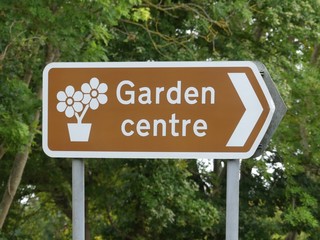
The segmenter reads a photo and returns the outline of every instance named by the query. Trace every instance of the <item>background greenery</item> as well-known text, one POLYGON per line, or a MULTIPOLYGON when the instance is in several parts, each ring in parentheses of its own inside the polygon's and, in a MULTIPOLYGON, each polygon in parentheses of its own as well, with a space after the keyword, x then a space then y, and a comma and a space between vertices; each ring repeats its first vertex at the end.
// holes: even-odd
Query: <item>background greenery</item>
MULTIPOLYGON (((277 240, 320 239, 320 150, 319 117, 320 107, 320 4, 319 0, 290 1, 260 0, 105 0, 1 0, 0 5, 0 227, 0 239, 71 239, 71 159, 53 159, 44 155, 41 146, 41 118, 42 70, 47 63, 54 61, 111 61, 250 60, 258 60, 266 65, 289 109, 271 142, 267 153, 261 158, 242 161, 240 188, 240 239, 272 239, 277 240)), ((214 160, 214 171, 200 171, 204 167, 194 159, 169 160, 91 159, 86 161, 86 239, 225 239, 225 161, 214 160)))

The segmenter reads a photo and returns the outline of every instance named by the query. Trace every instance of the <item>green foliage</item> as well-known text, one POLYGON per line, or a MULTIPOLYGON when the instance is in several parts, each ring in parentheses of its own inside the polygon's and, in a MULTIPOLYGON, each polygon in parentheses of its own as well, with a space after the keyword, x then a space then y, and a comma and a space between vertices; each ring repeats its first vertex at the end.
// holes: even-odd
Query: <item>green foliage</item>
MULTIPOLYGON (((41 124, 34 123, 34 115, 39 106, 42 68, 50 61, 74 61, 225 60, 259 60, 265 64, 289 108, 288 112, 273 138, 267 153, 259 160, 254 159, 242 161, 240 189, 240 239, 285 239, 293 235, 297 239, 318 239, 320 228, 319 192, 320 184, 319 120, 320 62, 318 55, 320 26, 320 4, 318 0, 295 1, 277 1, 273 0, 253 1, 240 0, 232 1, 171 0, 163 1, 148 0, 46 1, 16 1, 2 0, 0 6, 0 145, 4 144, 6 152, 0 162, 0 193, 3 193, 15 153, 29 143, 31 134, 41 131, 41 124)), ((86 162, 86 179, 87 217, 92 239, 224 239, 225 203, 225 164, 216 159, 214 172, 201 172, 194 160, 90 160, 86 162)), ((68 159, 49 159, 41 152, 41 134, 36 134, 31 145, 32 149, 23 180, 5 226, 0 234, 0 239, 70 239, 71 197, 71 165, 68 159), (27 204, 21 201, 27 199, 27 204)))
POLYGON ((141 7, 139 8, 133 8, 132 20, 136 22, 140 21, 140 20, 144 22, 145 22, 151 19, 150 10, 149 8, 141 7))
POLYGON ((28 143, 30 136, 30 131, 29 126, 32 122, 32 113, 35 109, 39 107, 41 101, 37 101, 36 99, 28 87, 24 82, 17 80, 14 79, 10 80, 5 80, 1 81, 0 86, 0 142, 4 144, 4 147, 16 152, 20 148, 28 143))
POLYGON ((15 240, 22 239, 38 240, 47 239, 55 239, 64 240, 71 239, 71 221, 60 211, 52 200, 51 196, 46 193, 38 193, 36 194, 32 193, 29 195, 25 195, 23 199, 19 199, 20 203, 13 206, 13 211, 12 215, 16 218, 15 221, 11 221, 5 230, 2 237, 5 239, 15 240))
MULTIPOLYGON (((99 164, 99 171, 95 174, 96 169, 89 167, 93 174, 91 183, 88 187, 88 191, 93 192, 99 192, 98 196, 89 199, 89 204, 94 207, 90 212, 95 216, 100 215, 101 217, 98 221, 102 218, 107 220, 109 224, 93 231, 93 234, 99 235, 106 239, 112 239, 125 238, 129 235, 135 239, 166 239, 170 238, 181 239, 189 238, 196 239, 204 239, 214 235, 210 228, 219 222, 218 212, 211 204, 203 200, 197 196, 199 189, 195 183, 188 179, 189 173, 186 168, 187 164, 182 161, 172 160, 109 160, 111 163, 99 164), (105 168, 110 168, 112 163, 112 173, 105 168), (108 179, 108 182, 101 182, 102 179, 108 179), (97 189, 95 182, 100 185, 97 189), (106 178, 105 174, 111 174, 106 178), (102 173, 101 169, 106 169, 102 173)), ((96 217, 90 218, 92 225, 95 226, 96 217)))

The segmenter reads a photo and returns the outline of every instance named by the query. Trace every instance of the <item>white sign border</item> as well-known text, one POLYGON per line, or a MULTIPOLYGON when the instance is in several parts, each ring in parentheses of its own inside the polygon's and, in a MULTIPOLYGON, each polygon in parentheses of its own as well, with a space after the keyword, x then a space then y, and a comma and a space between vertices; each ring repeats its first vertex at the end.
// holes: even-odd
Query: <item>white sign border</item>
POLYGON ((42 109, 43 113, 42 120, 42 146, 45 153, 50 157, 63 158, 175 158, 179 159, 186 158, 205 158, 228 159, 244 159, 249 158, 254 154, 266 132, 269 126, 275 111, 275 105, 271 95, 256 65, 250 61, 210 61, 166 62, 157 62, 152 61, 148 62, 56 62, 48 64, 43 71, 43 100, 42 109), (57 151, 49 149, 48 144, 48 79, 49 71, 53 68, 198 68, 200 67, 249 67, 253 72, 264 94, 270 108, 270 111, 255 141, 249 151, 245 152, 143 152, 121 151, 57 151))

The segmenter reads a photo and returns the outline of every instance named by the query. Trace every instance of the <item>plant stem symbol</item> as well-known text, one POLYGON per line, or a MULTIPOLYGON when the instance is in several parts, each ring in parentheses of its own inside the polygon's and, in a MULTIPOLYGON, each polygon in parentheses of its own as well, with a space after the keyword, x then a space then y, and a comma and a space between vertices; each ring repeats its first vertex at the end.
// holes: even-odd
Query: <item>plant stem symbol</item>
POLYGON ((81 87, 81 91, 75 91, 74 87, 70 85, 66 87, 65 91, 59 91, 57 94, 57 98, 59 102, 56 107, 59 112, 65 112, 66 117, 71 118, 75 116, 77 120, 77 124, 71 123, 68 124, 70 139, 72 141, 88 141, 88 139, 90 134, 91 124, 83 124, 82 121, 88 109, 96 110, 100 104, 105 104, 108 100, 106 93, 108 89, 108 85, 104 83, 100 83, 98 78, 92 77, 89 83, 83 83, 81 87), (71 125, 75 128, 74 126, 86 125, 87 130, 89 135, 86 137, 83 136, 85 133, 81 134, 80 126, 78 130, 71 130, 72 131, 77 131, 77 134, 82 136, 72 138, 70 130, 71 125))

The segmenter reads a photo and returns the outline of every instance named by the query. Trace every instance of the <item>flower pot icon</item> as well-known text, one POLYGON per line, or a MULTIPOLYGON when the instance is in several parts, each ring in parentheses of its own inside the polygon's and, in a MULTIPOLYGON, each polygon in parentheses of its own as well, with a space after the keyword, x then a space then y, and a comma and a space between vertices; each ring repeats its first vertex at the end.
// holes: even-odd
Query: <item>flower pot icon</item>
POLYGON ((68 128, 70 140, 72 142, 88 142, 89 140, 90 133, 91 129, 91 123, 68 123, 68 128))
POLYGON ((90 83, 84 83, 81 87, 81 91, 75 91, 74 87, 70 85, 66 87, 65 91, 59 91, 57 94, 57 98, 59 102, 56 107, 59 112, 65 112, 66 117, 71 118, 75 116, 77 120, 77 123, 68 123, 68 128, 70 140, 72 142, 88 142, 89 140, 91 128, 92 123, 81 123, 84 117, 89 108, 96 111, 100 104, 105 104, 108 99, 106 93, 108 88, 107 84, 103 83, 100 84, 99 79, 95 78, 91 78, 90 83))

